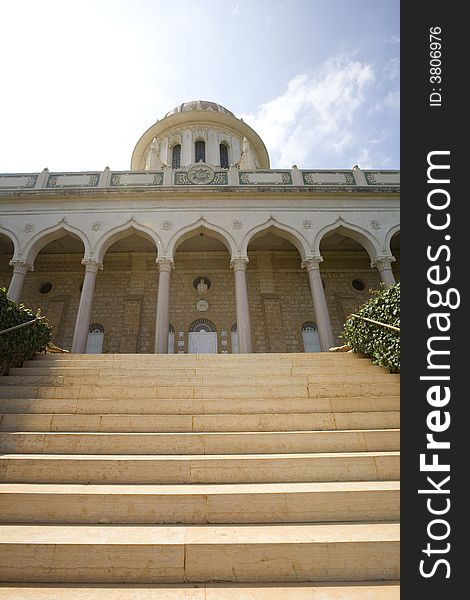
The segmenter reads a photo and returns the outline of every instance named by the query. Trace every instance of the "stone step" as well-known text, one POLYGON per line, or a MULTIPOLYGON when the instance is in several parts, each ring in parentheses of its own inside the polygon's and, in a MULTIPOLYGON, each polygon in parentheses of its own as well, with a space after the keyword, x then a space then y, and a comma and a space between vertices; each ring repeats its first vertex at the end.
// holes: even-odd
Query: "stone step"
POLYGON ((250 387, 261 390, 267 387, 268 380, 270 389, 274 386, 281 390, 287 387, 304 386, 319 384, 335 386, 339 384, 359 384, 368 383, 383 384, 399 386, 399 376, 385 373, 322 373, 315 375, 292 375, 288 377, 262 373, 255 375, 241 373, 236 377, 226 374, 214 376, 183 376, 157 375, 149 373, 144 374, 132 369, 128 375, 117 368, 116 374, 103 373, 98 369, 94 376, 68 373, 61 375, 50 374, 44 375, 10 375, 2 378, 2 385, 9 386, 21 385, 26 386, 86 386, 93 385, 101 387, 109 387, 118 386, 124 389, 129 387, 134 388, 137 383, 140 387, 161 386, 181 386, 194 388, 215 387, 225 392, 232 388, 235 392, 238 387, 250 387))
POLYGON ((114 354, 110 353, 100 354, 73 354, 69 353, 37 354, 31 362, 43 361, 47 362, 70 361, 76 361, 80 362, 89 361, 101 362, 106 361, 119 361, 129 364, 137 362, 163 363, 182 364, 199 363, 222 363, 226 365, 232 365, 240 363, 280 363, 327 361, 336 362, 342 360, 347 362, 360 360, 371 363, 370 359, 366 358, 362 355, 351 352, 342 352, 334 353, 326 352, 308 353, 300 352, 298 353, 262 353, 240 354, 114 354))
POLYGON ((236 431, 274 431, 297 430, 371 429, 391 429, 399 427, 399 411, 372 411, 370 412, 330 412, 279 414, 266 413, 248 414, 235 413, 225 414, 163 414, 159 415, 147 414, 8 414, 0 415, 0 431, 30 431, 34 432, 47 431, 72 432, 76 431, 93 432, 166 432, 217 431, 223 432, 236 431))
POLYGON ((385 411, 399 409, 399 396, 319 398, 261 398, 221 399, 165 398, 153 399, 123 398, 119 399, 105 398, 70 398, 66 396, 58 398, 0 398, 0 413, 5 414, 17 413, 98 414, 189 414, 193 415, 229 413, 240 414, 272 413, 283 414, 299 413, 385 411))
POLYGON ((163 433, 68 433, 56 432, 38 433, 16 432, 0 433, 0 452, 10 454, 14 453, 27 454, 41 453, 48 454, 119 454, 134 455, 149 454, 153 455, 228 454, 266 454, 334 452, 389 451, 399 450, 400 438, 398 429, 386 430, 287 431, 283 432, 163 433))
POLYGON ((291 483, 264 484, 156 485, 84 485, 62 484, 0 484, 0 522, 20 523, 164 523, 169 524, 188 523, 281 523, 298 522, 381 521, 397 520, 399 515, 399 483, 395 481, 374 481, 369 482, 291 483))
MULTIPOLYGON (((137 376, 144 375, 174 377, 217 377, 224 371, 223 367, 201 366, 183 368, 164 366, 158 364, 145 366, 141 365, 133 367, 126 365, 102 363, 94 363, 90 365, 88 360, 85 367, 82 362, 66 365, 54 363, 46 366, 32 362, 20 368, 11 368, 9 373, 13 376, 26 375, 32 376, 51 375, 84 375, 95 376, 99 373, 101 375, 111 375, 117 373, 128 376, 137 376)), ((321 365, 299 366, 281 366, 273 365, 260 368, 259 364, 231 369, 231 377, 243 377, 247 375, 259 375, 261 370, 266 377, 273 375, 286 378, 291 376, 314 375, 325 368, 321 365)), ((391 375, 384 368, 369 364, 355 363, 348 367, 344 365, 326 365, 329 374, 342 375, 345 371, 357 374, 391 375)))
POLYGON ((117 582, 136 583, 169 582, 177 583, 221 581, 229 582, 342 581, 396 580, 399 576, 399 525, 394 523, 366 523, 237 525, 182 525, 176 526, 132 525, 0 525, 0 577, 2 581, 43 582, 117 582))
POLYGON ((0 584, 0 596, 13 600, 215 600, 400 600, 400 587, 398 582, 376 582, 295 583, 263 584, 229 584, 219 583, 191 585, 143 585, 69 584, 37 584, 33 585, 20 583, 0 584))
POLYGON ((121 385, 126 386, 135 386, 137 380, 142 385, 180 385, 183 378, 185 386, 218 386, 222 388, 237 386, 242 382, 244 386, 249 385, 254 387, 265 386, 267 381, 278 386, 291 385, 308 385, 314 383, 367 383, 382 382, 387 383, 400 381, 400 376, 387 373, 367 370, 360 373, 340 371, 314 374, 314 370, 307 374, 283 375, 279 373, 242 373, 221 378, 220 372, 216 375, 194 375, 187 373, 182 374, 156 373, 151 369, 145 371, 134 369, 119 369, 97 369, 90 373, 78 373, 68 369, 52 371, 48 369, 40 370, 44 373, 31 374, 29 369, 13 369, 17 374, 12 373, 2 379, 2 385, 88 385, 94 381, 96 385, 105 386, 121 385))
POLYGON ((344 452, 335 453, 260 454, 254 455, 194 455, 190 456, 168 455, 103 455, 5 454, 0 456, 0 480, 6 483, 119 483, 123 484, 192 483, 244 483, 350 481, 399 480, 399 452, 344 452))
POLYGON ((267 384, 255 386, 236 386, 224 388, 220 386, 150 385, 134 384, 121 385, 117 382, 112 386, 77 384, 71 382, 67 385, 51 380, 51 385, 39 384, 24 385, 25 382, 0 386, 0 398, 110 398, 114 399, 149 398, 157 399, 164 398, 180 399, 185 398, 198 398, 202 399, 219 398, 288 398, 355 397, 362 396, 366 397, 399 396, 399 382, 351 383, 323 383, 295 385, 285 385, 267 384))

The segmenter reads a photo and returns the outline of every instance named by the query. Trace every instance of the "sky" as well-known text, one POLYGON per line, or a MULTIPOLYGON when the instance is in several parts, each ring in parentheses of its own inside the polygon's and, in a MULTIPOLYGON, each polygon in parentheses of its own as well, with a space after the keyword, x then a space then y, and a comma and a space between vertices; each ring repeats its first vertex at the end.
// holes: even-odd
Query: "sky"
POLYGON ((128 170, 134 146, 144 131, 175 106, 185 101, 200 99, 219 102, 253 127, 265 142, 273 168, 348 169, 357 164, 362 168, 399 169, 399 65, 400 43, 399 0, 179 0, 82 0, 75 2, 64 0, 0 0, 0 54, 2 58, 0 104, 0 172, 71 171, 128 170))

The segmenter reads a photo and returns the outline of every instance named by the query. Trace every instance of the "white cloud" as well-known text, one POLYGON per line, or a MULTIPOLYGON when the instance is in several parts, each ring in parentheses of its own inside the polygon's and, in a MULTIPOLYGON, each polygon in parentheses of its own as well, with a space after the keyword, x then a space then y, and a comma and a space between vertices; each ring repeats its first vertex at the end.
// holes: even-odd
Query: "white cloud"
POLYGON ((371 107, 370 112, 378 112, 386 110, 397 110, 400 106, 400 90, 395 90, 393 91, 389 91, 386 96, 380 99, 371 107))
POLYGON ((278 97, 260 106, 256 114, 242 115, 243 119, 255 129, 264 140, 271 155, 272 167, 290 167, 293 163, 303 166, 315 167, 311 160, 319 162, 325 152, 340 154, 354 142, 354 123, 358 112, 365 102, 367 88, 375 79, 372 66, 350 59, 344 55, 327 61, 319 70, 311 74, 301 73, 289 81, 286 91, 278 97), (308 158, 309 164, 304 164, 308 158))

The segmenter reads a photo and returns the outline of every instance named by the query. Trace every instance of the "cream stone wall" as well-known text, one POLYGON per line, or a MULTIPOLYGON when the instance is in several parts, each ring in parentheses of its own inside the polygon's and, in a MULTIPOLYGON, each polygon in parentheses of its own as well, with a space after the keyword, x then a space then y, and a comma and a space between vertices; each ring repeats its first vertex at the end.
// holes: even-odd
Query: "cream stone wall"
MULTIPOLYGON (((101 324, 105 331, 103 351, 109 353, 152 353, 154 348, 155 322, 158 276, 154 252, 117 253, 109 252, 104 256, 103 270, 98 273, 91 322, 101 324)), ((301 260, 297 251, 250 251, 247 277, 254 352, 303 352, 301 326, 306 321, 316 321, 307 274, 300 266, 301 260)), ((201 259, 198 252, 176 252, 175 256, 175 267, 171 274, 170 321, 175 330, 175 352, 188 350, 188 328, 195 319, 205 318, 211 320, 217 328, 219 353, 223 350, 232 351, 230 330, 236 322, 234 274, 229 265, 229 252, 207 253, 202 264, 202 274, 210 279, 212 284, 205 297, 210 309, 201 313, 195 306, 199 297, 193 285, 195 278, 201 275, 201 259), (228 332, 225 338, 220 335, 223 331, 228 332), (184 346, 178 346, 178 341, 184 341, 184 346), (223 339, 227 340, 227 346, 222 345, 223 339), (184 337, 179 337, 179 332, 184 332, 184 337)), ((66 349, 71 347, 84 272, 80 254, 61 255, 40 253, 35 262, 35 271, 27 273, 21 300, 28 306, 41 309, 54 327, 54 343, 66 349), (47 294, 40 294, 39 287, 46 282, 53 283, 53 289, 47 294)), ((365 251, 357 252, 324 252, 321 274, 334 334, 338 335, 347 316, 369 297, 369 289, 377 289, 380 284, 379 273, 370 267, 370 259, 365 251), (363 279, 366 284, 365 291, 359 293, 350 283, 355 278, 363 279)), ((0 265, 0 286, 8 286, 11 276, 8 257, 3 256, 0 265)))

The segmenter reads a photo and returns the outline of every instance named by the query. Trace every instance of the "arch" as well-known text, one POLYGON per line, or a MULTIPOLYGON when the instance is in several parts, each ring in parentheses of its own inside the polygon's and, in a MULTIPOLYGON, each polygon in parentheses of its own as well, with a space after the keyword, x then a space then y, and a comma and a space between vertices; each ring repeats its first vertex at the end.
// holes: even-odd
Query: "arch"
POLYGON ((84 232, 68 223, 64 219, 56 225, 40 232, 33 237, 25 247, 24 254, 28 263, 32 265, 36 259, 37 255, 47 244, 60 238, 69 233, 79 238, 82 242, 84 246, 84 256, 87 257, 90 252, 90 244, 88 238, 84 232))
POLYGON ((105 254, 112 244, 133 234, 136 234, 147 239, 155 245, 157 249, 157 254, 159 254, 162 246, 161 241, 155 231, 137 222, 133 219, 131 219, 123 224, 112 229, 106 233, 99 239, 94 248, 98 257, 97 261, 102 262, 105 254))
POLYGON ((385 237, 384 248, 384 252, 389 255, 391 256, 392 255, 391 246, 391 241, 393 237, 395 234, 400 232, 400 224, 398 224, 390 228, 385 237))
POLYGON ((309 245, 307 239, 303 237, 300 233, 290 226, 283 224, 271 217, 268 221, 249 230, 243 239, 241 252, 242 256, 247 256, 248 247, 251 242, 269 232, 273 233, 291 242, 298 250, 303 261, 309 253, 309 245))
POLYGON ((231 332, 237 332, 237 323, 234 323, 231 327, 231 332))
POLYGON ((362 245, 369 255, 371 262, 375 260, 377 256, 381 254, 380 249, 380 245, 377 239, 371 235, 368 231, 356 225, 354 225, 345 221, 340 217, 336 222, 323 227, 316 235, 313 246, 313 251, 314 255, 320 256, 320 245, 321 241, 326 234, 330 232, 335 231, 358 242, 361 246, 362 245))
POLYGON ((168 257, 174 258, 174 255, 177 249, 185 240, 190 238, 199 233, 204 233, 220 241, 228 250, 231 257, 237 256, 237 249, 235 241, 229 233, 219 226, 209 223, 205 219, 201 218, 198 221, 188 226, 181 229, 173 235, 168 244, 167 253, 168 257))
POLYGON ((204 318, 199 318, 192 322, 190 326, 189 327, 188 332, 197 332, 201 330, 201 328, 207 327, 208 328, 210 332, 217 332, 217 329, 215 325, 211 320, 204 318))
POLYGON ((7 238, 12 242, 13 246, 13 257, 17 259, 20 255, 21 257, 20 250, 20 246, 19 241, 15 233, 2 226, 0 226, 0 234, 7 238))
POLYGON ((307 321, 302 324, 301 329, 303 331, 312 331, 310 330, 316 331, 318 328, 316 323, 312 321, 307 321))

